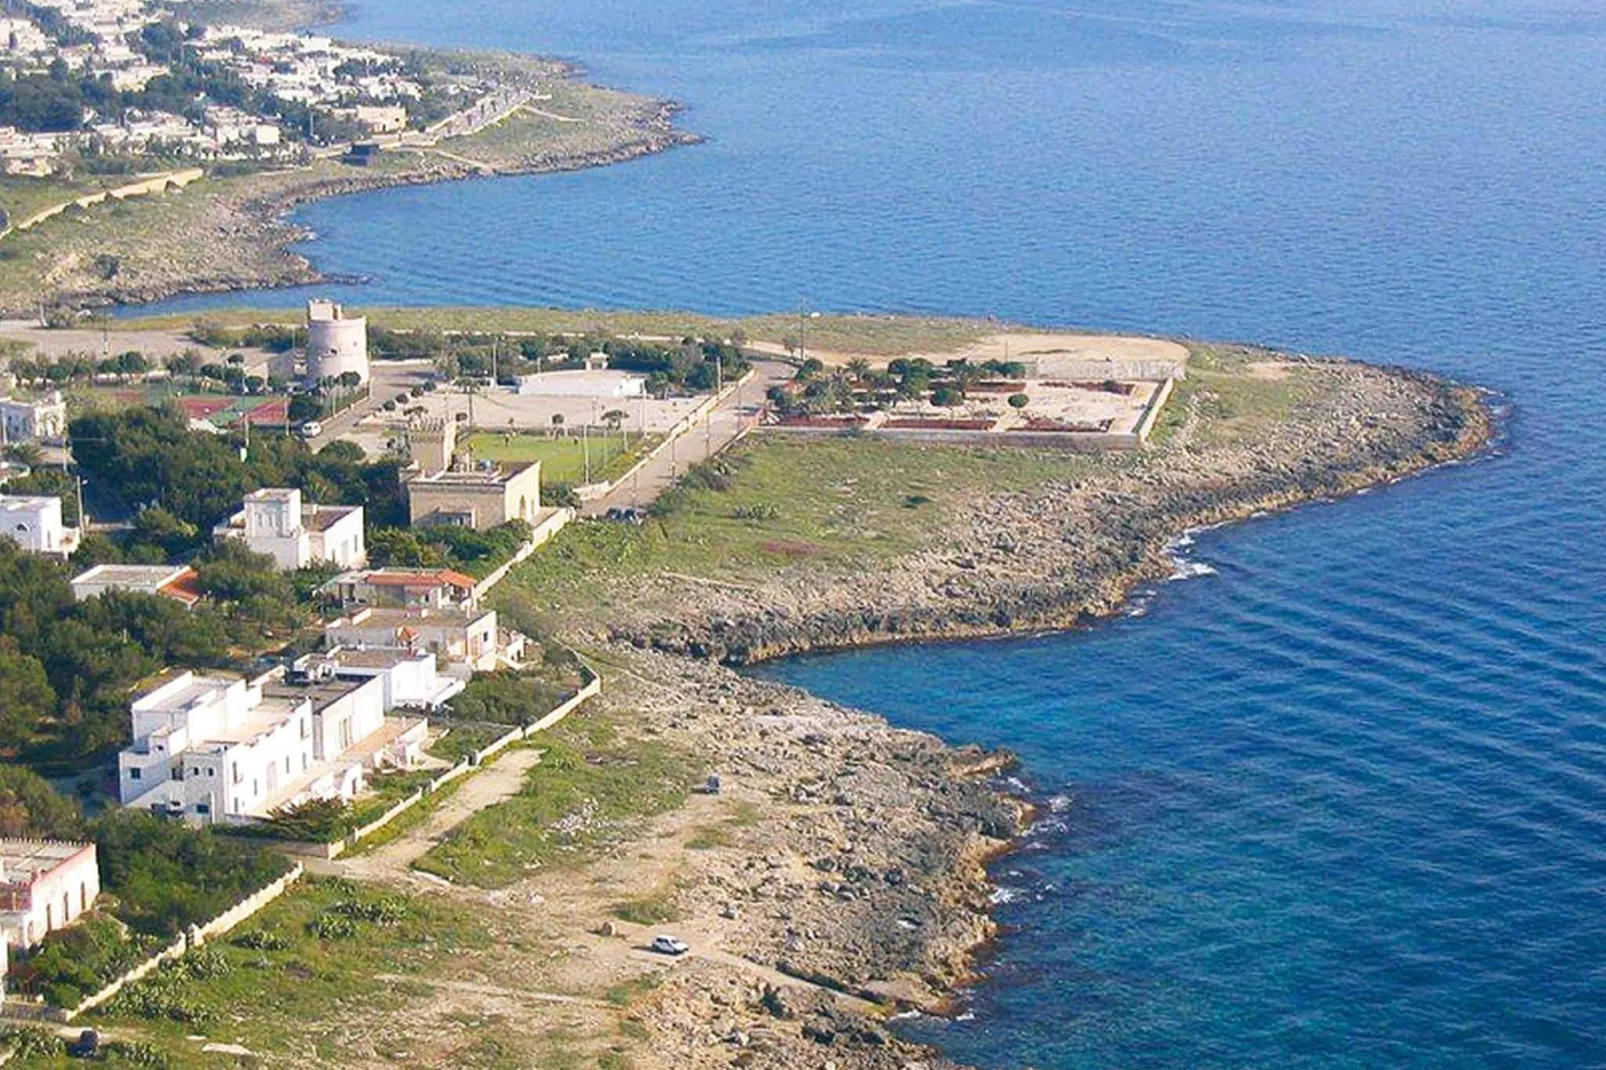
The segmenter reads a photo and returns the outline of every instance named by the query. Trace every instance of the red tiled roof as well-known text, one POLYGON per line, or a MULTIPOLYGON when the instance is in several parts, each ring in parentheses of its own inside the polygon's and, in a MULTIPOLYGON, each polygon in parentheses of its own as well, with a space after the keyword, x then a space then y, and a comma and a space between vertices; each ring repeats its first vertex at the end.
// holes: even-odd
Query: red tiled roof
POLYGON ((472 590, 476 583, 471 577, 451 569, 441 569, 432 571, 376 571, 366 574, 365 581, 376 586, 402 586, 407 587, 447 585, 463 589, 472 590))
POLYGON ((204 593, 198 585, 198 576, 194 568, 187 568, 185 572, 159 589, 159 593, 181 602, 188 606, 192 606, 204 598, 204 593))

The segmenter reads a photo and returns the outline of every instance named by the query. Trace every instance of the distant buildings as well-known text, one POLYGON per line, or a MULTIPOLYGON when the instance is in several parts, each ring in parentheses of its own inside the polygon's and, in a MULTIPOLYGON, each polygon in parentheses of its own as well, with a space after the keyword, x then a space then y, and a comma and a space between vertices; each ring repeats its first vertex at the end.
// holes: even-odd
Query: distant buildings
POLYGON ((93 906, 101 890, 95 844, 42 840, 0 839, 0 952, 8 944, 22 950, 37 946, 49 932, 64 928, 93 906))
POLYGON ((264 488, 247 495, 242 509, 214 528, 214 539, 240 539, 254 552, 271 555, 283 570, 294 570, 325 561, 346 568, 360 567, 366 560, 363 507, 359 506, 326 506, 302 502, 300 490, 291 488, 264 488))
POLYGON ((52 391, 42 398, 27 400, 7 396, 0 398, 0 441, 4 444, 61 440, 66 433, 67 419, 65 403, 60 391, 52 391))
POLYGON ((73 553, 79 545, 80 533, 78 528, 65 526, 62 517, 62 505, 60 497, 25 495, 0 495, 0 537, 11 537, 24 551, 65 557, 73 553))
POLYGON ((95 566, 73 578, 70 583, 75 599, 80 602, 112 590, 158 595, 178 602, 187 609, 193 608, 204 596, 196 584, 197 572, 188 566, 120 564, 103 564, 95 566))
POLYGON ((309 300, 307 307, 307 376, 308 380, 338 379, 346 373, 355 373, 361 382, 367 382, 370 376, 365 317, 347 317, 341 305, 325 300, 309 300))
POLYGON ((401 105, 370 105, 360 104, 352 108, 350 113, 353 119, 364 126, 370 133, 377 134, 399 133, 407 128, 409 117, 406 108, 401 105))

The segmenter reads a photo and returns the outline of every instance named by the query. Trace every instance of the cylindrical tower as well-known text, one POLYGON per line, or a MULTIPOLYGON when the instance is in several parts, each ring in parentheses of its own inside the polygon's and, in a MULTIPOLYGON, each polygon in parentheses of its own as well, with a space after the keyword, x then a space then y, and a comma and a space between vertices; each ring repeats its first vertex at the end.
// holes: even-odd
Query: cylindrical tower
POLYGON ((346 372, 355 372, 363 383, 368 381, 369 371, 365 317, 346 317, 341 305, 327 300, 309 300, 307 308, 307 377, 314 381, 326 378, 338 378, 346 372))

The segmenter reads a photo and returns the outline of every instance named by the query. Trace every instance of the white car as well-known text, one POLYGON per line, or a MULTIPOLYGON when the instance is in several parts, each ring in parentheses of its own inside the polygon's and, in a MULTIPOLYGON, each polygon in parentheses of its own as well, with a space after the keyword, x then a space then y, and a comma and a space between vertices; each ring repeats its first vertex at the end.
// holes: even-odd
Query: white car
POLYGON ((317 421, 307 421, 300 426, 299 431, 300 436, 305 439, 309 439, 317 437, 322 434, 322 425, 317 421))
POLYGON ((648 947, 653 952, 673 956, 679 956, 689 952, 689 946, 684 942, 672 936, 666 935, 657 935, 648 947))

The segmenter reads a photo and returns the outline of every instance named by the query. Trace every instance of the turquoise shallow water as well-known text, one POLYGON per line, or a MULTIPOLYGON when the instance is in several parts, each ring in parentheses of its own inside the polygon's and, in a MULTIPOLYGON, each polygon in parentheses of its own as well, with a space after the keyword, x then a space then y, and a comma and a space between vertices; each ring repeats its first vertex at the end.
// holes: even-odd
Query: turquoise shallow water
POLYGON ((1606 21, 1595 6, 1529 3, 914 2, 666 0, 596 4, 378 0, 359 9, 349 31, 380 38, 560 51, 627 88, 678 96, 707 144, 605 171, 385 192, 310 206, 301 217, 320 234, 307 249, 322 267, 372 279, 347 293, 366 302, 603 304, 743 312, 795 307, 943 311, 1254 340, 1436 369, 1502 390, 1509 436, 1499 455, 1354 499, 1203 535, 1187 554, 1214 571, 1149 592, 1136 615, 1075 635, 851 654, 775 665, 766 672, 943 735, 1017 749, 1030 787, 1058 809, 1022 852, 998 864, 1008 933, 962 1021, 909 1024, 959 1057, 991 1067, 1578 1067, 1606 1065, 1606 428, 1606 21))

